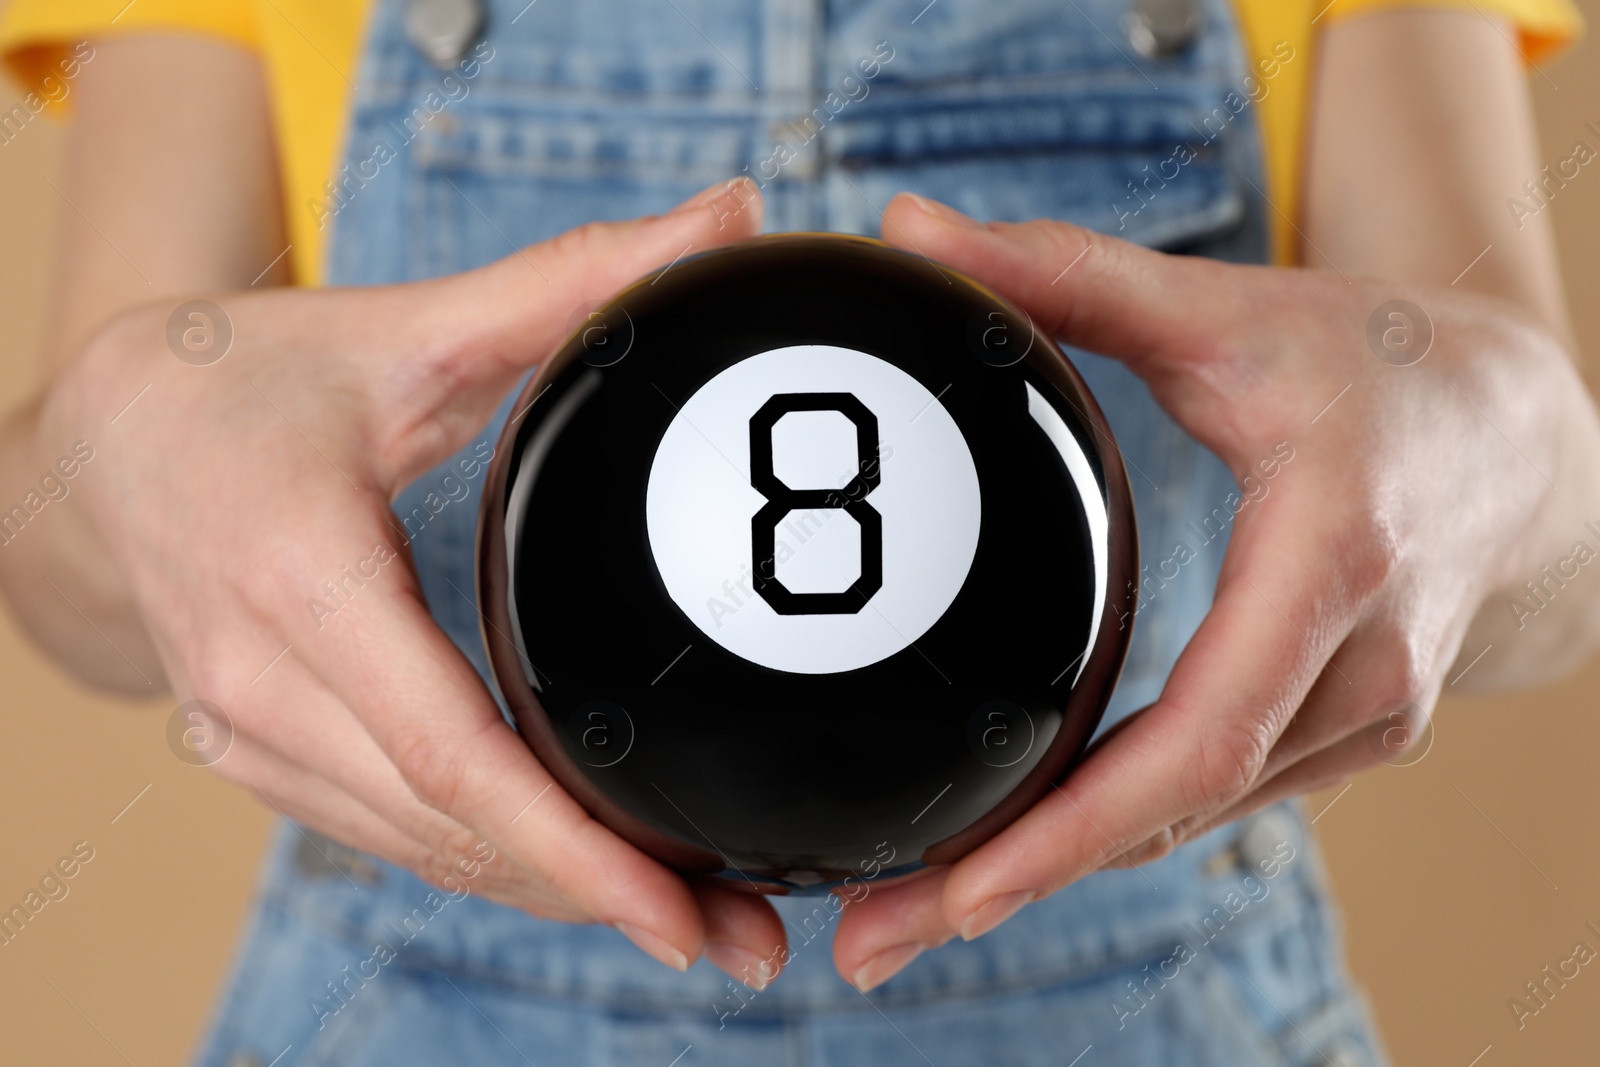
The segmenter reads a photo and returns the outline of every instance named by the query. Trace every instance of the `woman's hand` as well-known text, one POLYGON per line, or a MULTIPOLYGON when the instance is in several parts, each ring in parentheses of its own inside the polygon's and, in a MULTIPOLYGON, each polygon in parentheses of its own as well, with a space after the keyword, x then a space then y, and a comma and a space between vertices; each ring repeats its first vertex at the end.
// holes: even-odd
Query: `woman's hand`
POLYGON ((170 302, 122 314, 92 339, 47 395, 34 420, 35 456, 52 458, 83 439, 95 454, 74 479, 75 504, 42 514, 22 537, 74 542, 83 554, 44 573, 62 596, 96 617, 139 619, 144 636, 107 624, 101 658, 158 686, 163 673, 180 701, 202 697, 227 712, 237 736, 215 768, 299 822, 442 883, 448 879, 539 916, 613 924, 655 958, 681 969, 703 952, 730 971, 771 955, 784 936, 774 912, 760 899, 718 887, 690 885, 595 822, 557 786, 503 719, 478 676, 429 615, 389 505, 399 489, 471 441, 519 377, 565 338, 577 308, 686 253, 753 235, 761 222, 760 197, 747 179, 712 188, 663 217, 584 227, 475 271, 425 283, 370 289, 247 292, 213 296, 231 322, 234 340, 224 359, 202 367, 178 360, 167 343, 170 302), (346 593, 336 614, 313 611, 327 581, 346 593))
POLYGON ((902 196, 885 213, 889 239, 960 270, 1023 306, 1041 327, 1070 344, 1124 360, 1177 422, 1226 461, 1244 487, 1256 483, 1284 446, 1295 450, 1266 497, 1239 512, 1211 611, 1182 655, 1158 702, 1112 733, 1067 780, 1016 823, 957 864, 920 880, 881 890, 844 913, 835 950, 840 973, 866 987, 881 982, 925 947, 989 931, 1025 905, 1104 865, 1148 862, 1208 828, 1286 797, 1329 786, 1378 761, 1397 737, 1381 719, 1400 701, 1427 710, 1451 680, 1521 681, 1553 666, 1555 638, 1568 664, 1594 645, 1598 577, 1579 576, 1544 609, 1567 618, 1538 619, 1539 636, 1521 633, 1509 601, 1583 541, 1596 545, 1583 520, 1600 518, 1600 433, 1587 391, 1559 343, 1512 306, 1456 292, 1344 280, 1330 273, 1239 266, 1159 254, 1057 222, 980 225, 941 205, 902 196), (1412 300, 1432 318, 1432 350, 1381 360, 1368 344, 1368 323, 1381 304, 1412 300))

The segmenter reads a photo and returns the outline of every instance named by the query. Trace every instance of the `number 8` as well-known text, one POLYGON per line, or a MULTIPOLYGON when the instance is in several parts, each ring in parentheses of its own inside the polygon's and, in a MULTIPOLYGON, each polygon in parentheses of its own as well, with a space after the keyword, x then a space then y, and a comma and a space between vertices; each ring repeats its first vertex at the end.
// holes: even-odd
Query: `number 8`
POLYGON ((752 545, 754 585, 760 595, 779 615, 856 614, 882 586, 883 552, 881 515, 864 498, 880 485, 878 425, 876 417, 851 393, 792 393, 773 395, 750 419, 751 484, 768 501, 752 518, 752 545), (790 512, 809 508, 842 509, 854 518, 861 530, 860 575, 848 590, 832 593, 795 593, 786 588, 775 574, 775 525, 790 512), (842 489, 796 489, 782 483, 773 470, 772 429, 785 414, 803 411, 832 411, 841 414, 856 427, 857 473, 842 489))

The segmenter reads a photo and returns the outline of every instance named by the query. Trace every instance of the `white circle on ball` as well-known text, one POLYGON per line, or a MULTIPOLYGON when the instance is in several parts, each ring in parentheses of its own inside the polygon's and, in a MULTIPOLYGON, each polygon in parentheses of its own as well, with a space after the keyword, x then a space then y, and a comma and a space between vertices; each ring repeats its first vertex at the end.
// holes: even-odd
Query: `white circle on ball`
MULTIPOLYGON (((869 666, 906 649, 945 614, 967 579, 977 548, 981 518, 979 482, 969 447, 954 419, 934 394, 904 371, 873 355, 829 345, 803 345, 776 349, 744 359, 710 379, 683 404, 658 445, 647 484, 646 517, 650 549, 670 598, 703 633, 734 655, 778 671, 828 675, 869 666), (882 517, 882 586, 852 612, 780 615, 756 588, 752 519, 769 502, 751 481, 751 418, 776 395, 849 393, 877 419, 879 485, 861 499, 882 517)), ((774 523, 774 570, 779 581, 796 594, 848 592, 862 573, 863 530, 850 512, 837 506, 793 509, 774 523)), ((773 474, 790 490, 842 490, 874 456, 859 456, 854 422, 837 410, 801 410, 782 415, 771 428, 773 474)))

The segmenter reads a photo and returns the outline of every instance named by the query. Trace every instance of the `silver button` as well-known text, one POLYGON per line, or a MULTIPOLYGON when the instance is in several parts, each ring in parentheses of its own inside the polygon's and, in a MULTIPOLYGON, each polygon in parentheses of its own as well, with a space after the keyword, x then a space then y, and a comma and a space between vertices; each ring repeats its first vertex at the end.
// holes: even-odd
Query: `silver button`
POLYGON ((408 39, 435 66, 442 69, 453 67, 479 35, 484 23, 483 0, 409 0, 403 15, 403 26, 408 39))
POLYGON ((1197 0, 1131 0, 1131 7, 1122 20, 1130 44, 1137 53, 1147 59, 1163 58, 1180 53, 1192 44, 1199 34, 1202 23, 1202 14, 1197 0))
POLYGON ((1263 872, 1263 863, 1270 868, 1273 861, 1281 864, 1287 862, 1286 857, 1298 854, 1299 828, 1297 820, 1280 808, 1270 808, 1249 819, 1240 830, 1235 846, 1240 864, 1259 877, 1263 872), (1280 851, 1286 843, 1294 848, 1294 852, 1280 851))

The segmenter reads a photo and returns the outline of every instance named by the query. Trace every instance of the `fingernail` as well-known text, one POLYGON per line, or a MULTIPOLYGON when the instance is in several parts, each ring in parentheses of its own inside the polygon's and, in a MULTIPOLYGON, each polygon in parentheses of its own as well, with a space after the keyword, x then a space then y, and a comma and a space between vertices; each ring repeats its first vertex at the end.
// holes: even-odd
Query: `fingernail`
POLYGON ((960 926, 959 932, 964 940, 970 941, 992 930, 1011 917, 1025 905, 1036 899, 1038 895, 1035 891, 1024 890, 1003 894, 991 899, 970 913, 960 926))
POLYGON ((612 925, 639 948, 656 960, 680 972, 686 971, 689 965, 687 956, 662 938, 644 929, 625 922, 617 922, 612 925))
POLYGON ((921 943, 906 943, 884 950, 873 956, 855 972, 852 982, 861 992, 866 992, 880 985, 901 971, 924 951, 928 946, 921 943))
POLYGON ((747 948, 736 944, 724 942, 707 942, 705 949, 705 957, 721 970, 756 992, 764 990, 776 976, 776 970, 770 960, 747 948))
POLYGON ((925 213, 946 222, 967 228, 982 228, 980 223, 955 209, 936 201, 929 200, 915 194, 907 194, 925 213))
POLYGON ((754 193, 754 184, 749 178, 742 176, 736 178, 718 182, 702 190, 670 210, 667 215, 676 215, 708 205, 723 196, 737 196, 740 201, 748 201, 754 193))

